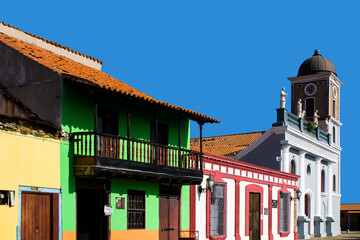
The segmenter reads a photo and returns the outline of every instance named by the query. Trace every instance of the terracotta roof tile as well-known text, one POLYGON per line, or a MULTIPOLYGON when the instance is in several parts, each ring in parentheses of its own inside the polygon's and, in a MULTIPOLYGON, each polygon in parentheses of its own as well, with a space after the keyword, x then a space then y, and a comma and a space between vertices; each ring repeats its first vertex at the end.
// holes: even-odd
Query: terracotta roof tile
POLYGON ((60 44, 56 42, 50 41, 41 37, 28 32, 22 30, 17 28, 17 27, 11 25, 3 22, 4 21, 0 21, 0 25, 1 24, 8 27, 15 29, 24 33, 32 37, 36 38, 45 42, 51 44, 55 46, 66 50, 84 57, 88 58, 97 62, 101 64, 103 63, 102 61, 91 56, 86 55, 82 53, 80 53, 74 50, 70 50, 69 47, 63 46, 60 44))
MULTIPOLYGON (((265 133, 265 131, 261 131, 259 132, 254 132, 238 134, 227 135, 219 136, 207 137, 203 138, 203 151, 211 153, 222 156, 232 156, 241 151, 247 147, 265 133)), ((190 142, 191 148, 198 149, 200 148, 200 138, 193 138, 190 142)))
POLYGON ((24 55, 49 68, 59 73, 70 76, 77 79, 83 80, 87 83, 93 84, 95 86, 125 95, 165 107, 166 108, 182 113, 187 117, 193 120, 206 123, 206 122, 213 123, 219 123, 220 121, 202 114, 157 100, 137 90, 124 82, 118 80, 102 71, 74 61, 68 58, 56 54, 52 52, 24 42, 8 36, 0 32, 0 41, 24 55))
POLYGON ((340 209, 342 211, 360 211, 360 203, 354 203, 350 204, 341 204, 340 209))

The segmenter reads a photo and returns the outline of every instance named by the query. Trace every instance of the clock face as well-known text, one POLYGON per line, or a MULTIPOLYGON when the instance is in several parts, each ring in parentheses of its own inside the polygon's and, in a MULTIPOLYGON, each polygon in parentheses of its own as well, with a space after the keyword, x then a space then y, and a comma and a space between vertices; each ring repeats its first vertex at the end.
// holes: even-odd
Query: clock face
POLYGON ((334 100, 337 96, 338 90, 334 85, 332 91, 333 96, 334 100))
POLYGON ((311 83, 309 85, 308 83, 305 87, 304 91, 306 95, 310 96, 314 94, 315 94, 315 93, 317 89, 315 84, 311 83))

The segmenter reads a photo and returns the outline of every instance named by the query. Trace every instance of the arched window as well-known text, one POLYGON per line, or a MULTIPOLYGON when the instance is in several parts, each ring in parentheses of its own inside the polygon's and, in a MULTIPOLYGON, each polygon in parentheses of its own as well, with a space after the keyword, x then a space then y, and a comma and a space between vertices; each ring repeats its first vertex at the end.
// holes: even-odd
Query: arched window
POLYGON ((311 167, 309 163, 307 166, 307 175, 309 175, 310 177, 311 171, 311 167))
POLYGON ((310 198, 308 194, 306 194, 305 197, 305 215, 310 218, 310 198))
POLYGON ((321 192, 325 192, 325 172, 323 169, 321 172, 321 192))
POLYGON ((335 142, 336 136, 335 135, 336 131, 334 126, 333 129, 332 140, 334 144, 335 142))
POLYGON ((333 175, 333 190, 335 193, 336 189, 336 177, 337 176, 333 175))
POLYGON ((292 174, 296 174, 295 162, 293 159, 291 162, 291 169, 290 170, 292 174))

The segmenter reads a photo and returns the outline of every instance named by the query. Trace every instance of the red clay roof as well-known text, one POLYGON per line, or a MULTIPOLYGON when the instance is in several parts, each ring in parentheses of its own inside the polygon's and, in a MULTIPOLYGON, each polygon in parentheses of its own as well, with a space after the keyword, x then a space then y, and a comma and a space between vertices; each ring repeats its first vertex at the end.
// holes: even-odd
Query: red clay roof
POLYGON ((165 108, 179 112, 191 119, 200 122, 219 123, 220 121, 202 114, 164 102, 155 99, 141 92, 127 84, 116 79, 100 70, 95 69, 85 65, 81 64, 63 56, 58 55, 52 52, 24 42, 8 36, 0 32, 0 41, 24 55, 45 66, 59 73, 73 77, 82 80, 95 86, 115 92, 147 102, 165 107, 165 108))
MULTIPOLYGON (((203 138, 203 151, 215 154, 221 156, 233 156, 247 147, 265 133, 265 131, 258 132, 254 132, 238 134, 226 135, 221 136, 207 137, 203 138)), ((191 148, 198 149, 200 148, 200 138, 194 138, 190 140, 191 148)))
POLYGON ((341 204, 340 209, 342 211, 360 211, 360 203, 353 203, 349 204, 341 204))
POLYGON ((0 21, 0 25, 1 24, 8 27, 18 30, 30 36, 41 40, 45 42, 60 48, 64 49, 68 51, 90 59, 95 61, 101 64, 103 63, 102 61, 91 56, 80 53, 74 50, 72 50, 68 47, 62 45, 56 42, 50 41, 41 37, 30 33, 19 29, 17 27, 7 24, 2 21, 0 21))

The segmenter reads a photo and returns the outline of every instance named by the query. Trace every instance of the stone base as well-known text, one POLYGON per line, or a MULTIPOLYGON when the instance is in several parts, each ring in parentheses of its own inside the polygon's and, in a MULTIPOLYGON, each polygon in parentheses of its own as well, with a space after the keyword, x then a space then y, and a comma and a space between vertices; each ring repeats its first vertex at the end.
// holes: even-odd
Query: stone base
POLYGON ((314 218, 314 237, 324 237, 325 235, 326 234, 322 233, 321 229, 324 229, 324 221, 321 217, 317 216, 315 217, 314 218))

